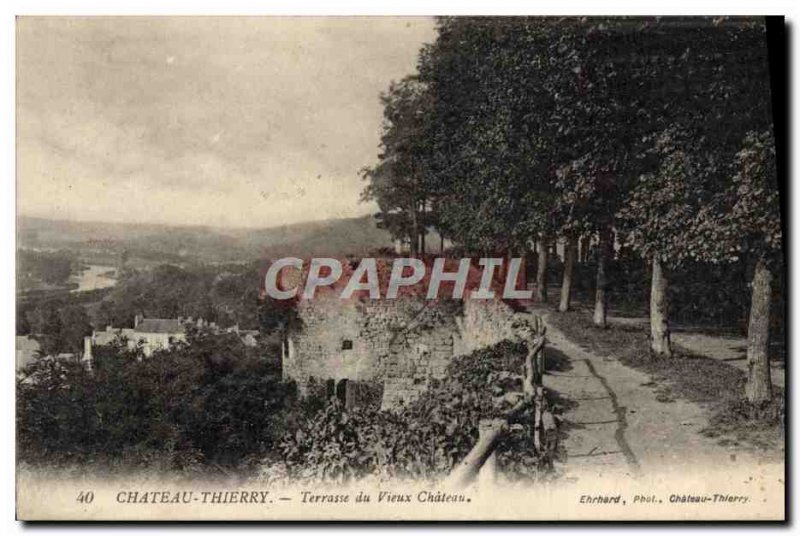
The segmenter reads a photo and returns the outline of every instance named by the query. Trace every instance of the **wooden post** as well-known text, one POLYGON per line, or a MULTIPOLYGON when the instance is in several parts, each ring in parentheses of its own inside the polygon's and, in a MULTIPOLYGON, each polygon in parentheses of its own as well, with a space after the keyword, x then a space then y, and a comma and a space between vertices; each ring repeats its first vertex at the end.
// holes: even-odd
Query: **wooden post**
POLYGON ((444 482, 446 487, 464 487, 473 482, 483 466, 493 453, 498 439, 507 426, 506 419, 493 419, 491 420, 482 420, 479 424, 479 438, 477 443, 464 459, 453 469, 444 482))
POLYGON ((505 418, 499 418, 479 421, 479 440, 464 459, 453 469, 444 482, 445 487, 465 487, 477 478, 482 482, 495 482, 497 473, 497 461, 494 453, 499 439, 506 428, 510 419, 516 419, 532 404, 534 405, 532 429, 535 449, 539 451, 542 447, 542 432, 553 427, 552 416, 544 412, 544 389, 542 384, 545 362, 544 348, 546 328, 540 316, 534 315, 534 320, 528 343, 528 352, 525 360, 523 382, 523 396, 513 407, 504 413, 505 418))
POLYGON ((536 386, 536 395, 535 395, 533 412, 534 412, 533 434, 534 442, 534 447, 538 453, 542 448, 542 437, 543 421, 542 416, 543 410, 544 392, 542 386, 536 386))
POLYGON ((543 384, 543 376, 545 372, 545 361, 544 344, 542 344, 538 351, 536 355, 537 375, 537 386, 542 388, 543 384))
MULTIPOLYGON (((497 479, 497 460, 496 449, 492 448, 491 453, 485 461, 479 471, 477 476, 477 480, 480 485, 492 485, 496 483, 497 479)), ((484 435, 491 432, 487 427, 492 427, 492 421, 482 421, 479 424, 479 435, 484 435), (483 426, 484 430, 480 430, 483 426)))
POLYGON ((542 447, 542 414, 544 406, 544 400, 543 377, 545 370, 545 356, 544 352, 546 328, 540 316, 536 316, 534 323, 534 336, 532 344, 532 351, 534 355, 530 357, 533 371, 531 386, 533 392, 528 395, 533 397, 533 430, 534 448, 539 452, 542 447))

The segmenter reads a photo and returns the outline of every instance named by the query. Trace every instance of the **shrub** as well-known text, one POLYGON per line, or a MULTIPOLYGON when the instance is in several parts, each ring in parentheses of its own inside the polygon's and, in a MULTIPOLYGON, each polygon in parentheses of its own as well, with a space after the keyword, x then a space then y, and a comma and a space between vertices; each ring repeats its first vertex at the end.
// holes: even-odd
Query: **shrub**
MULTIPOLYGON (((382 479, 433 479, 445 475, 470 452, 478 437, 478 425, 481 419, 499 416, 506 407, 495 404, 495 398, 519 389, 521 382, 508 373, 522 370, 525 351, 523 344, 503 343, 455 359, 449 364, 444 380, 431 380, 426 391, 413 401, 397 409, 381 410, 375 406, 355 408, 347 411, 335 398, 292 433, 285 436, 279 447, 282 458, 280 468, 267 468, 266 473, 277 472, 292 480, 330 480, 339 482, 372 476, 382 479)), ((528 425, 505 434, 497 449, 499 467, 510 477, 536 479, 549 465, 551 452, 535 453, 528 425)), ((531 416, 529 412, 520 416, 520 420, 530 422, 531 416)))
POLYGON ((28 379, 17 386, 19 451, 21 460, 37 463, 58 464, 99 462, 113 466, 162 466, 180 470, 199 465, 245 467, 250 462, 259 460, 273 450, 275 442, 290 429, 286 417, 294 401, 293 386, 283 382, 273 363, 253 353, 258 350, 245 347, 235 335, 198 334, 190 334, 190 342, 145 358, 138 350, 131 351, 123 344, 97 348, 93 371, 89 372, 78 362, 44 358, 35 360, 25 371, 28 379))

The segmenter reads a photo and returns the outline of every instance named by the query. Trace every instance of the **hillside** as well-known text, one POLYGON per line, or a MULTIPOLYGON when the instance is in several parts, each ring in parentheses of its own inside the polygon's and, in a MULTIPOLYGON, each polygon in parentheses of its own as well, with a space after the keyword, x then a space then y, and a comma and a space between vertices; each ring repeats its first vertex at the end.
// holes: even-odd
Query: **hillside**
POLYGON ((230 262, 250 260, 264 256, 273 257, 290 255, 298 257, 355 254, 362 254, 372 249, 392 246, 390 234, 377 228, 371 216, 310 222, 260 229, 219 228, 208 226, 174 226, 147 224, 62 221, 20 216, 18 220, 17 247, 25 249, 54 250, 67 249, 89 260, 112 262, 125 250, 132 262, 230 262))

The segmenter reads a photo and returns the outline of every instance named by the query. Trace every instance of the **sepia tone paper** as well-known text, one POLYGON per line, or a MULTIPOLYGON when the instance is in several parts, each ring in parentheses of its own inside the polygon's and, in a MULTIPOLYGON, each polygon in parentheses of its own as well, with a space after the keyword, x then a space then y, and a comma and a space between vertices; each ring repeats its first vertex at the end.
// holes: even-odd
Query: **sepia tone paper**
POLYGON ((783 472, 773 467, 753 467, 751 471, 708 471, 707 467, 698 471, 677 475, 668 473, 639 480, 622 475, 593 476, 574 482, 546 484, 535 487, 497 487, 481 485, 465 489, 449 490, 426 484, 317 486, 277 489, 249 484, 188 482, 180 484, 147 479, 112 481, 82 479, 50 480, 33 476, 20 476, 18 491, 19 519, 60 520, 343 520, 441 521, 530 520, 543 521, 594 520, 654 520, 693 521, 744 520, 758 521, 779 520, 785 517, 783 472), (159 493, 156 504, 129 504, 132 493, 159 493), (232 492, 257 493, 256 504, 233 503, 232 492), (75 499, 83 490, 92 490, 96 497, 91 505, 77 505, 75 499), (171 501, 178 493, 182 502, 187 491, 192 493, 190 504, 161 503, 161 494, 166 493, 171 501), (321 495, 349 498, 347 503, 310 502, 321 495), (435 502, 437 494, 448 495, 458 502, 435 502), (589 504, 587 500, 598 497, 620 502, 589 504), (357 502, 358 497, 369 496, 369 502, 357 502), (266 493, 265 503, 260 502, 262 493, 266 493), (688 502, 706 498, 706 502, 688 502))
POLYGON ((785 519, 785 279, 780 204, 782 132, 772 119, 781 102, 776 96, 775 63, 783 48, 783 19, 720 16, 715 18, 371 17, 21 17, 17 19, 17 518, 24 521, 145 520, 556 521, 781 521, 785 519))

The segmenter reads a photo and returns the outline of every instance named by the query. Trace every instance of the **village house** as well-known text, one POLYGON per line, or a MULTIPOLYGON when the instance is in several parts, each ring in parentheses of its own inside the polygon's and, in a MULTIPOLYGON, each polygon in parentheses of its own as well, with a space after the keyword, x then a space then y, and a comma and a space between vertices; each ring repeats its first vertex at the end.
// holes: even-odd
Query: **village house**
POLYGON ((32 377, 27 375, 25 371, 26 367, 40 357, 64 361, 68 361, 76 359, 75 353, 60 353, 56 355, 43 356, 40 343, 31 335, 24 335, 22 336, 16 336, 16 372, 17 380, 23 383, 29 384, 34 381, 32 377))
POLYGON ((40 352, 40 346, 39 342, 29 335, 18 336, 18 335, 15 342, 16 356, 16 369, 18 372, 25 368, 25 366, 32 362, 40 352))
POLYGON ((220 333, 236 333, 247 346, 255 346, 259 331, 255 330, 240 330, 238 325, 222 330, 213 322, 208 322, 202 319, 185 318, 169 319, 145 318, 141 315, 135 315, 133 328, 115 328, 109 325, 103 330, 94 330, 92 335, 84 338, 84 351, 82 360, 90 365, 93 359, 92 351, 94 347, 108 345, 117 340, 125 340, 128 348, 133 349, 140 347, 146 357, 151 356, 155 351, 168 348, 174 344, 186 341, 187 327, 194 326, 200 329, 205 328, 220 333))

